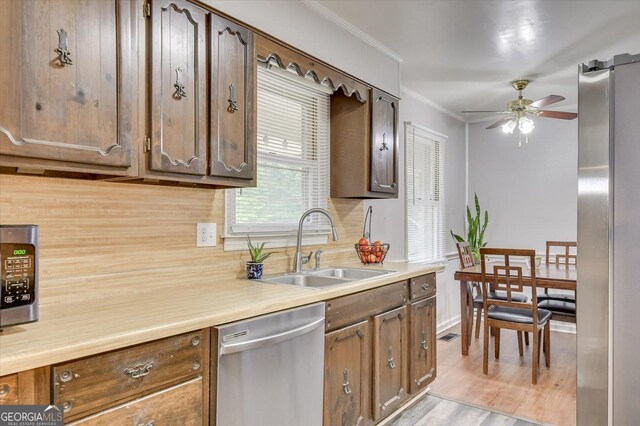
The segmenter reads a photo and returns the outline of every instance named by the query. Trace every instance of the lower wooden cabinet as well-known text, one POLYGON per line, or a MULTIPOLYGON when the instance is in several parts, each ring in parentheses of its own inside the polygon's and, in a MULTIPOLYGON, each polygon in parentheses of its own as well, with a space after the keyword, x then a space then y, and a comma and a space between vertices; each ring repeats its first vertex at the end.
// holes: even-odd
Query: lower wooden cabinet
POLYGON ((373 347, 373 417, 376 421, 397 409, 407 396, 407 374, 408 370, 407 343, 407 323, 406 306, 373 317, 374 332, 373 347))
POLYGON ((50 404, 50 367, 39 368, 25 371, 0 377, 0 405, 31 405, 35 404, 42 405, 46 405, 50 404))
POLYGON ((411 393, 417 392, 425 388, 436 378, 436 296, 410 304, 410 341, 409 345, 410 359, 409 371, 410 387, 411 393))
POLYGON ((371 342, 369 321, 363 321, 326 334, 325 339, 325 376, 324 399, 324 426, 337 425, 343 426, 365 425, 370 423, 371 415, 371 390, 370 386, 371 368, 371 342))
POLYGON ((95 426, 128 426, 132 425, 153 426, 168 425, 199 426, 203 425, 203 379, 200 377, 118 406, 72 423, 72 425, 95 426))

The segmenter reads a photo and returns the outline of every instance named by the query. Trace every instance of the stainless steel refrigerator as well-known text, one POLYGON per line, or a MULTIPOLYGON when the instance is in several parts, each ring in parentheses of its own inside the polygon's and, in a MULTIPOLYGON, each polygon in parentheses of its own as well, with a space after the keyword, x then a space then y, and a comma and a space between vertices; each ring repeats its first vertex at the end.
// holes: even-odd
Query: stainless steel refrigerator
POLYGON ((579 67, 579 147, 578 224, 577 348, 577 425, 627 425, 638 424, 640 417, 640 55, 623 54, 605 62, 595 60, 579 67))

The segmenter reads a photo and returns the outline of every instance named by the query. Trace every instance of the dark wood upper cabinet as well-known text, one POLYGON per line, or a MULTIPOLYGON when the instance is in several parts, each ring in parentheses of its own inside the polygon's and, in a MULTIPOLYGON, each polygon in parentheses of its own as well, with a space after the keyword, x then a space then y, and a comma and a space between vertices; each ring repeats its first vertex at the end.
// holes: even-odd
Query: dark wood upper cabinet
POLYGON ((398 118, 399 99, 377 89, 370 89, 363 103, 354 96, 348 96, 339 90, 331 96, 331 197, 346 198, 396 198, 398 194, 398 118))
POLYGON ((371 191, 384 193, 397 194, 398 190, 398 121, 399 117, 398 110, 398 99, 377 89, 373 89, 371 103, 371 143, 372 147, 371 158, 371 191))
POLYGON ((231 178, 254 179, 256 174, 255 157, 256 133, 256 50, 254 32, 221 17, 212 15, 211 24, 211 136, 210 175, 231 178))
POLYGON ((0 2, 0 34, 3 62, 0 80, 3 90, 0 100, 0 156, 2 165, 31 164, 35 168, 65 170, 81 169, 85 171, 98 170, 110 174, 125 174, 132 165, 132 104, 135 93, 135 80, 132 76, 132 59, 137 55, 131 50, 133 1, 129 0, 78 1, 74 0, 41 1, 4 0, 0 2))
POLYGON ((151 80, 150 113, 150 141, 146 147, 150 152, 150 170, 180 174, 205 176, 207 171, 206 153, 207 149, 207 40, 207 11, 191 3, 181 0, 152 0, 151 5, 151 17, 149 47, 151 57, 148 74, 151 80))
POLYGON ((373 391, 374 396, 373 407, 374 420, 378 420, 396 410, 406 398, 408 394, 407 387, 408 360, 407 353, 407 323, 406 306, 399 308, 373 317, 374 334, 373 357, 373 391))
POLYGON ((410 338, 409 344, 410 366, 409 370, 410 392, 414 393, 426 388, 436 377, 436 298, 432 297, 414 303, 410 305, 410 338))
POLYGON ((326 334, 325 339, 325 375, 324 398, 324 426, 359 426, 371 424, 370 403, 371 399, 371 357, 371 340, 369 322, 363 321, 326 334))

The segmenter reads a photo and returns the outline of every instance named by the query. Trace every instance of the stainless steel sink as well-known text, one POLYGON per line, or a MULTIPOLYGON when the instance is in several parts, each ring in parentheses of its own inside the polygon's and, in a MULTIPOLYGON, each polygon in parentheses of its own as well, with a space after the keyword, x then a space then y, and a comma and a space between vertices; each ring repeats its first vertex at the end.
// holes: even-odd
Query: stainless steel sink
POLYGON ((293 285, 312 288, 321 288, 333 286, 385 275, 396 271, 353 268, 327 268, 314 271, 315 270, 298 273, 285 274, 266 278, 261 281, 276 284, 293 285))
POLYGON ((317 271, 312 271, 308 272, 309 275, 340 278, 348 280, 358 280, 371 278, 386 275, 395 271, 354 268, 328 268, 326 269, 321 269, 317 271))

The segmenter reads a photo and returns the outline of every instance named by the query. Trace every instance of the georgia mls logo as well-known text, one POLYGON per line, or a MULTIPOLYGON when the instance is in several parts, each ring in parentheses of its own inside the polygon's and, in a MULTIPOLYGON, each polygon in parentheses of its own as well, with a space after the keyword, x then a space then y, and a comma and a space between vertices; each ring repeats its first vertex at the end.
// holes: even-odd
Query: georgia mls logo
POLYGON ((4 406, 0 406, 0 426, 62 426, 64 422, 64 414, 60 406, 52 405, 8 405, 4 406))

